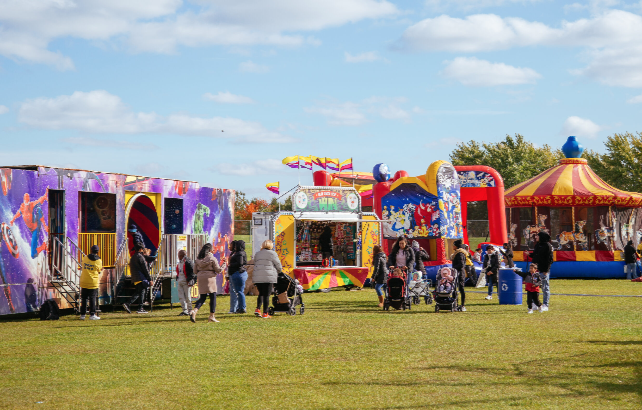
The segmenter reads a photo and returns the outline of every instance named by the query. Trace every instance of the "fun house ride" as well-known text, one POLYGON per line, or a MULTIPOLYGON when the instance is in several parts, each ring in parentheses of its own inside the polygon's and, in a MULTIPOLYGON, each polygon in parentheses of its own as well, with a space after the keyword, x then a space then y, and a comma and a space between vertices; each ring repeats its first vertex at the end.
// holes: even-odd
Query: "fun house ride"
POLYGON ((133 251, 133 240, 129 231, 135 224, 143 238, 145 247, 158 256, 152 268, 152 275, 156 285, 151 295, 171 293, 171 274, 175 270, 177 249, 185 249, 192 258, 205 242, 212 242, 216 258, 223 261, 229 254, 228 243, 233 234, 234 203, 235 191, 200 186, 195 182, 39 166, 12 166, 0 168, 2 192, 0 196, 0 287, 0 315, 36 311, 44 300, 53 298, 61 308, 78 308, 80 265, 82 258, 94 244, 99 246, 104 269, 99 281, 99 304, 121 304, 128 295, 128 260, 133 251))
POLYGON ((372 273, 372 254, 374 246, 381 243, 381 233, 380 222, 375 214, 362 211, 361 197, 358 191, 352 187, 330 186, 312 187, 296 186, 292 195, 293 211, 284 211, 273 213, 254 213, 252 224, 253 249, 258 251, 263 241, 270 238, 274 243, 274 248, 280 259, 284 273, 297 278, 306 292, 345 286, 363 287, 365 281, 372 273), (319 240, 321 234, 328 226, 332 232, 333 260, 337 262, 332 267, 323 257, 319 240))
POLYGON ((636 248, 642 240, 642 194, 622 191, 607 184, 589 166, 586 159, 581 158, 584 149, 572 135, 561 148, 566 158, 561 159, 558 165, 508 190, 505 196, 507 219, 510 223, 509 241, 513 249, 515 263, 524 269, 529 261, 528 251, 533 249, 535 238, 541 230, 551 235, 555 258, 550 273, 552 278, 624 278, 623 250, 628 240, 632 240, 636 248))

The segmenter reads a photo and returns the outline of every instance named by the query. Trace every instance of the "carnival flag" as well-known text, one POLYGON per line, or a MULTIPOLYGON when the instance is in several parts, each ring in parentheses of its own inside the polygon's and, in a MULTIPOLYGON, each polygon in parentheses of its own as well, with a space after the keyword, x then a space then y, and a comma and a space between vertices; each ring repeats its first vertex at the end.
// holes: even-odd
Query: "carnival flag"
POLYGON ((339 169, 340 171, 349 170, 353 170, 352 158, 349 159, 342 162, 341 163, 339 169))
POLYGON ((268 183, 266 186, 267 189, 273 193, 277 195, 279 195, 279 182, 276 182, 272 183, 268 183))
POLYGON ((330 158, 326 158, 326 164, 327 168, 335 171, 339 171, 339 160, 337 159, 330 158))
POLYGON ((282 162, 283 164, 287 165, 292 168, 299 168, 299 156, 291 156, 283 159, 282 162))
POLYGON ((326 169, 326 158, 322 157, 311 156, 311 161, 313 165, 316 165, 324 169, 326 169))
POLYGON ((312 164, 311 157, 309 156, 299 156, 299 159, 300 163, 299 167, 305 169, 312 170, 312 164))

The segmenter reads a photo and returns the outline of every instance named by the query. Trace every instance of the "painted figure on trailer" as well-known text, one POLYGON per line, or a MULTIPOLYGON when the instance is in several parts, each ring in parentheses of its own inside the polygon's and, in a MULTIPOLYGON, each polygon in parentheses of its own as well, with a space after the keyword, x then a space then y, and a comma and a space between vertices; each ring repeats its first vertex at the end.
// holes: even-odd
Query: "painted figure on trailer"
POLYGON ((13 225, 16 219, 21 216, 26 226, 31 232, 32 236, 31 241, 31 256, 34 260, 39 253, 47 249, 47 243, 45 240, 39 247, 38 245, 41 229, 47 234, 48 231, 41 205, 47 200, 47 193, 41 197, 34 201, 30 201, 30 195, 25 192, 23 202, 11 221, 9 225, 13 225))

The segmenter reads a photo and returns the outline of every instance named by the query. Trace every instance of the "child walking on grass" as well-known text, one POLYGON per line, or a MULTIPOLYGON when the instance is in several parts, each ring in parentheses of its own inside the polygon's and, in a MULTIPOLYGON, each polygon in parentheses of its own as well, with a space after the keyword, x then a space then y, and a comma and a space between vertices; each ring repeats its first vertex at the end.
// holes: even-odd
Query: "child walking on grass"
POLYGON ((525 287, 527 293, 527 297, 528 313, 531 314, 533 313, 533 303, 535 306, 536 311, 544 312, 541 308, 542 305, 539 299, 539 295, 540 287, 542 283, 542 279, 536 263, 531 263, 528 273, 516 271, 516 273, 524 279, 525 287))

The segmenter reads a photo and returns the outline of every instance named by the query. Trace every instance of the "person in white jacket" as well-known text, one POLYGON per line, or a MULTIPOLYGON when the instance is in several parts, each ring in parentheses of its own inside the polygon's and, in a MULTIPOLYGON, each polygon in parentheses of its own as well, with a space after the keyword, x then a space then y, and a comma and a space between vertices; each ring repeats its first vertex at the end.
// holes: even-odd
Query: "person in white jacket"
POLYGON ((278 256, 273 249, 273 241, 267 240, 262 243, 262 249, 256 253, 254 257, 254 268, 252 278, 253 282, 256 286, 259 293, 257 300, 257 307, 255 311, 255 316, 266 318, 270 317, 267 312, 269 305, 269 298, 272 292, 273 286, 277 282, 278 274, 282 271, 282 266, 278 256))

